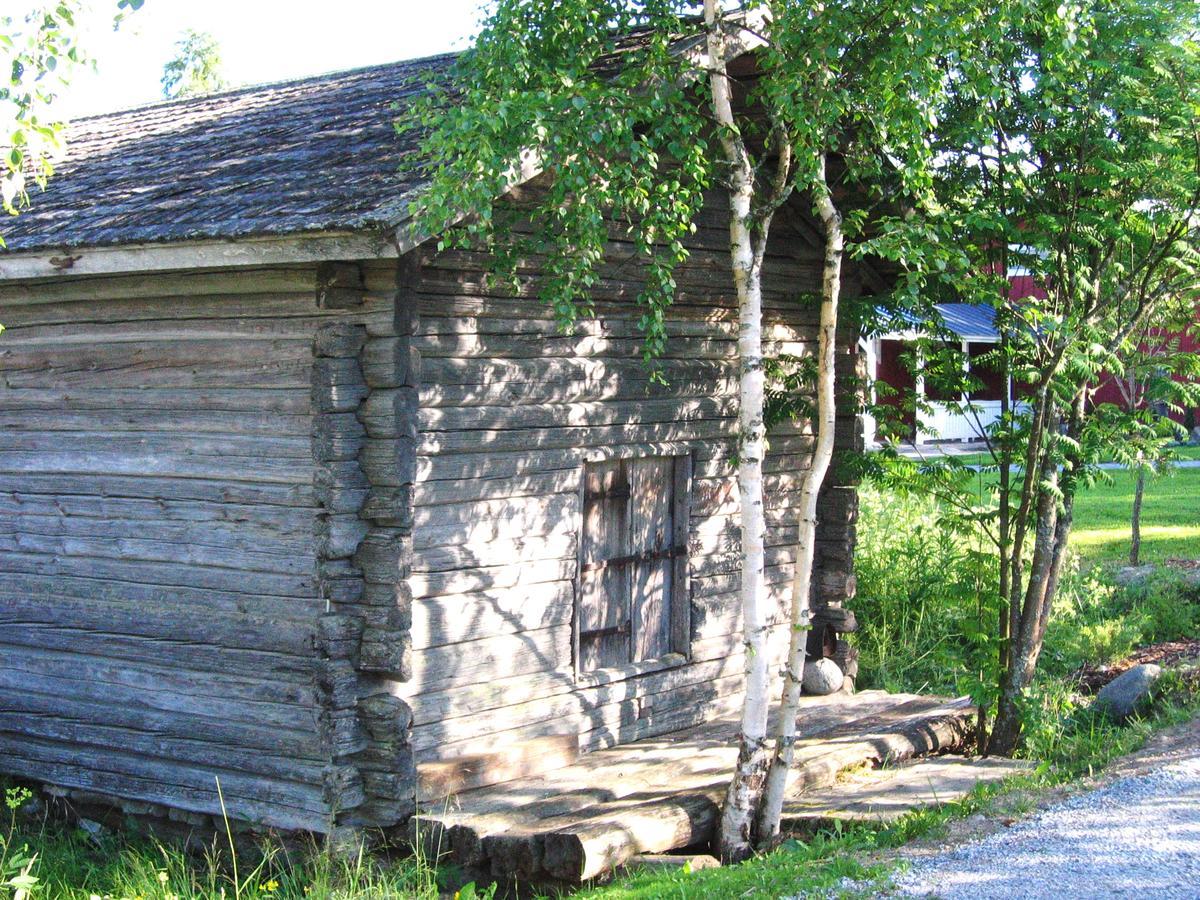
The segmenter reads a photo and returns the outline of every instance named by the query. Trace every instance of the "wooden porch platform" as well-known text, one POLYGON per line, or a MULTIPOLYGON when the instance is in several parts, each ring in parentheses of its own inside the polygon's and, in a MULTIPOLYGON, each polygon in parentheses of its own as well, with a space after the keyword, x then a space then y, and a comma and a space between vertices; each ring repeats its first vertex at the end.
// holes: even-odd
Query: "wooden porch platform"
MULTIPOLYGON (((736 757, 736 720, 731 717, 676 732, 587 754, 572 764, 545 774, 466 791, 447 800, 424 804, 412 823, 412 836, 430 856, 446 856, 469 871, 509 880, 578 882, 601 875, 639 854, 658 853, 708 842, 712 837, 723 795, 736 757)), ((803 699, 791 793, 834 783, 840 771, 864 764, 876 765, 960 746, 968 733, 974 709, 967 698, 948 699, 870 691, 803 699)))

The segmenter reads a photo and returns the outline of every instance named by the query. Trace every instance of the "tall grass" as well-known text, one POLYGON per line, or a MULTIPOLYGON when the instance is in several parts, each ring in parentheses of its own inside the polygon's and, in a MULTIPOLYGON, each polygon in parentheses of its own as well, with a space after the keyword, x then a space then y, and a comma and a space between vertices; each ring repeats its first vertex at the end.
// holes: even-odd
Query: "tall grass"
POLYGON ((27 874, 36 881, 25 884, 26 895, 17 894, 0 876, 0 898, 15 900, 97 900, 366 900, 421 899, 445 896, 438 878, 454 874, 439 871, 419 857, 388 858, 363 851, 349 854, 333 853, 315 840, 299 845, 265 839, 251 848, 240 842, 232 855, 226 835, 216 835, 206 847, 188 850, 174 842, 163 842, 138 831, 134 822, 119 830, 92 832, 44 815, 11 816, 6 827, 0 821, 0 873, 3 869, 4 847, 11 847, 16 859, 34 859, 27 874))
MULTIPOLYGON (((860 596, 853 602, 861 628, 856 638, 860 653, 859 687, 969 695, 984 704, 991 702, 998 677, 995 634, 997 619, 997 558, 977 536, 958 527, 956 518, 944 516, 936 501, 925 497, 900 496, 868 483, 862 487, 856 563, 860 596)), ((1061 747, 1076 739, 1101 741, 1110 724, 1087 717, 1072 674, 1085 664, 1106 664, 1123 658, 1142 645, 1200 634, 1200 586, 1189 585, 1179 573, 1164 569, 1130 587, 1117 587, 1109 565, 1081 565, 1077 555, 1068 562, 1051 618, 1037 676, 1025 704, 1026 753, 1044 759, 1061 756, 1061 747)))
POLYGON ((988 598, 996 595, 995 568, 985 547, 944 518, 936 502, 928 498, 896 495, 867 484, 862 487, 856 556, 858 596, 852 603, 862 630, 855 637, 860 653, 859 687, 885 690, 979 695, 990 670, 996 608, 988 598))

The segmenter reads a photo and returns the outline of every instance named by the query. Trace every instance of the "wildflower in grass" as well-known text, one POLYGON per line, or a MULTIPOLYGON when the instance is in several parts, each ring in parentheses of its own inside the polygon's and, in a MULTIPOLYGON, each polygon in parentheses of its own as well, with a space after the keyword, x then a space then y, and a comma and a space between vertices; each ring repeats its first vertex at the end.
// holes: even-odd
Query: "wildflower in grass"
POLYGON ((263 886, 264 891, 268 893, 274 893, 279 889, 279 884, 277 880, 271 879, 266 882, 263 886))
POLYGON ((164 885, 168 884, 169 878, 168 873, 164 871, 160 871, 157 876, 160 883, 164 885))

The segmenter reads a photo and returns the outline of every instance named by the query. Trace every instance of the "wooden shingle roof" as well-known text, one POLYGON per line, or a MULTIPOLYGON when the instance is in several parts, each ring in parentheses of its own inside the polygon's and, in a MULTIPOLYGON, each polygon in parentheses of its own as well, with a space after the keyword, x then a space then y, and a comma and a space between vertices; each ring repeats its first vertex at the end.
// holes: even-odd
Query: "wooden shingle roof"
POLYGON ((398 137, 393 124, 430 80, 446 74, 455 57, 445 55, 248 88, 77 120, 67 128, 67 154, 44 191, 32 188, 29 208, 16 218, 0 216, 0 231, 10 252, 200 239, 378 229, 396 225, 420 179, 408 167, 402 175, 401 164, 417 150, 413 136, 398 137))

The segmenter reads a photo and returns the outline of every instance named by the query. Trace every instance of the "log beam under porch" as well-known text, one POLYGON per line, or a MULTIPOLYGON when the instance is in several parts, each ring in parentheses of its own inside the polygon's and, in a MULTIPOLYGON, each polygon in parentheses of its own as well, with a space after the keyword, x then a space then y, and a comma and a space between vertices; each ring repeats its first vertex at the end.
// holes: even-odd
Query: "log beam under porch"
MULTIPOLYGON (((571 764, 547 773, 474 789, 437 801, 426 802, 409 824, 410 838, 431 858, 446 858, 471 873, 503 880, 577 883, 605 874, 640 854, 657 853, 705 844, 713 838, 721 801, 736 758, 736 718, 728 717, 703 725, 587 754, 571 764)), ((869 691, 804 698, 798 722, 798 740, 789 789, 792 795, 833 783, 841 772, 861 765, 879 765, 960 747, 967 741, 975 709, 967 698, 953 699, 869 691)))

